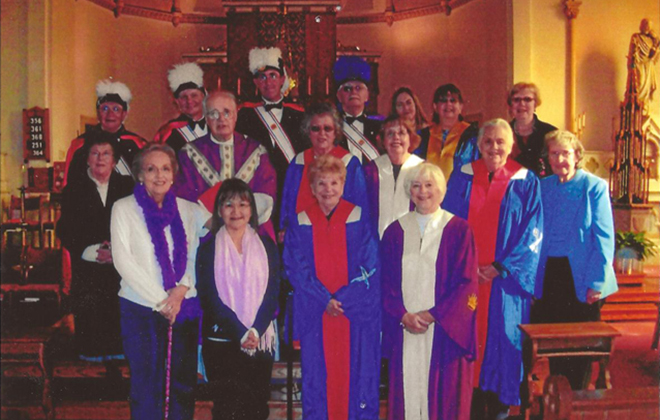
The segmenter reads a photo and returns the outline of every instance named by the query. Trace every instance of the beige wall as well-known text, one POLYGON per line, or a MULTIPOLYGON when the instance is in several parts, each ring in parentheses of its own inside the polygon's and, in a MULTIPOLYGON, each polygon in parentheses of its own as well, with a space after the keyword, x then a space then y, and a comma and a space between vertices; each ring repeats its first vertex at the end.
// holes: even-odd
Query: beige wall
POLYGON ((498 0, 484 0, 473 2, 454 10, 450 16, 436 15, 395 22, 391 27, 385 24, 355 25, 341 25, 338 29, 338 38, 344 45, 357 45, 364 49, 382 52, 379 74, 380 87, 379 111, 385 114, 389 112, 392 93, 400 86, 407 85, 417 93, 429 117, 432 113, 431 103, 434 90, 443 83, 455 83, 461 88, 465 101, 465 113, 483 113, 484 118, 506 117, 505 95, 507 80, 508 43, 507 38, 507 10, 505 2, 498 0))
MULTIPOLYGON (((226 37, 224 27, 208 25, 181 25, 175 29, 171 23, 130 16, 113 17, 112 13, 88 1, 62 0, 3 0, 0 14, 2 67, 0 72, 1 96, 0 122, 1 156, 0 189, 4 195, 20 186, 21 136, 21 109, 36 106, 48 107, 51 111, 52 159, 62 160, 69 143, 79 130, 81 115, 94 117, 94 86, 97 80, 111 76, 128 84, 135 95, 126 127, 148 138, 152 137, 159 125, 176 114, 166 82, 166 70, 185 53, 193 52, 201 45, 219 45, 226 37)), ((391 94, 399 86, 408 85, 418 93, 428 114, 433 91, 441 83, 454 82, 462 88, 466 100, 465 113, 482 113, 484 118, 507 117, 505 91, 515 81, 532 80, 540 86, 544 102, 538 111, 539 117, 560 127, 567 127, 566 108, 566 36, 567 26, 560 0, 477 0, 458 8, 449 16, 435 15, 387 24, 339 25, 338 38, 343 43, 381 52, 379 110, 388 113, 391 94)), ((631 34, 637 31, 641 18, 649 16, 660 27, 660 3, 656 0, 638 0, 633 2, 585 1, 575 22, 575 42, 577 58, 577 113, 586 112, 585 146, 592 150, 611 150, 612 118, 618 115, 618 106, 623 97, 626 77, 626 55, 631 34)), ((660 121, 660 99, 653 110, 660 121)))

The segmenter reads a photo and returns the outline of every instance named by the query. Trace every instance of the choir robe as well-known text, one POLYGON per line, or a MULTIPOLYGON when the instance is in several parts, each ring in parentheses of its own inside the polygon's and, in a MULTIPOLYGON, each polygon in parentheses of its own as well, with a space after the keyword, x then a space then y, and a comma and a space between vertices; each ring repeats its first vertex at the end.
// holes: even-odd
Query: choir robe
POLYGON ((364 166, 364 171, 366 182, 370 214, 374 229, 382 237, 388 225, 411 210, 413 206, 405 191, 404 185, 406 174, 412 169, 424 161, 417 156, 412 155, 405 161, 396 180, 394 179, 393 166, 389 156, 385 154, 364 166))
MULTIPOLYGON (((232 177, 236 175, 256 149, 261 148, 262 152, 258 160, 258 164, 251 179, 246 181, 255 194, 266 194, 274 202, 276 195, 276 175, 265 150, 255 141, 235 131, 233 143, 233 170, 232 177)), ((196 203, 202 194, 206 192, 210 187, 200 174, 197 168, 184 150, 179 151, 178 158, 180 167, 173 186, 174 191, 177 196, 196 203)), ((223 164, 227 164, 221 155, 219 143, 212 139, 211 134, 207 135, 193 142, 194 146, 204 155, 212 167, 219 173, 223 164)))
MULTIPOLYGON (((299 153, 289 166, 285 180, 280 213, 280 221, 279 226, 281 231, 294 223, 298 213, 305 209, 300 207, 298 199, 300 188, 306 188, 311 190, 308 178, 302 179, 305 172, 305 161, 311 159, 312 149, 307 149, 306 151, 299 153)), ((347 172, 343 196, 344 199, 360 207, 368 214, 368 205, 366 193, 366 186, 363 169, 358 159, 341 147, 335 146, 335 148, 329 153, 341 159, 345 165, 347 172)))
POLYGON ((193 121, 190 117, 185 114, 180 114, 177 118, 169 121, 162 125, 158 130, 153 140, 156 143, 165 143, 171 147, 177 152, 186 144, 200 138, 209 133, 205 118, 205 116, 197 122, 193 121), (199 128, 195 127, 199 124, 199 128))
POLYGON ((477 140, 479 128, 477 123, 469 124, 463 120, 454 125, 447 135, 444 146, 438 147, 437 142, 442 143, 443 129, 438 125, 434 125, 423 129, 419 131, 420 139, 420 145, 413 153, 426 160, 440 167, 447 180, 455 168, 459 168, 466 164, 479 159, 480 153, 477 144, 477 140))
POLYGON ((427 225, 422 236, 414 212, 409 212, 388 227, 381 242, 383 310, 383 347, 384 357, 389 358, 389 399, 388 420, 405 419, 404 377, 403 364, 404 334, 409 334, 399 325, 404 314, 409 311, 404 304, 403 277, 415 281, 419 276, 414 271, 428 269, 406 259, 420 258, 424 261, 435 262, 435 286, 434 305, 427 308, 434 318, 433 331, 428 331, 424 334, 433 334, 429 379, 427 386, 429 420, 469 419, 473 384, 473 362, 476 356, 476 328, 477 288, 478 284, 476 250, 472 231, 465 221, 440 208, 427 225), (441 235, 436 249, 433 239, 433 235, 441 235), (404 274, 405 264, 415 269, 404 274))
MULTIPOLYGON (((520 384, 523 378, 522 349, 523 337, 517 325, 528 323, 532 298, 534 291, 542 235, 543 219, 539 179, 533 172, 520 167, 508 182, 500 207, 495 246, 495 262, 500 268, 500 275, 493 279, 488 310, 488 330, 483 361, 479 378, 479 386, 482 390, 495 392, 504 405, 520 405, 520 384)), ((474 173, 471 163, 454 171, 449 181, 442 208, 468 221, 474 173)))
MULTIPOLYGON (((380 336, 381 317, 380 310, 380 289, 377 240, 369 222, 366 212, 342 199, 336 208, 333 217, 347 206, 354 207, 345 222, 345 251, 337 250, 345 255, 348 274, 344 285, 332 295, 317 276, 314 248, 319 245, 315 243, 312 224, 308 212, 321 212, 318 202, 297 216, 287 232, 283 257, 286 270, 294 289, 294 329, 301 342, 301 360, 303 372, 303 413, 305 420, 328 420, 326 378, 335 372, 326 372, 323 332, 323 319, 327 304, 333 296, 343 304, 344 314, 350 322, 350 385, 348 415, 348 420, 377 419, 379 415, 380 336), (365 273, 371 274, 365 282, 365 273)), ((333 247, 342 246, 337 240, 327 246, 333 247)))

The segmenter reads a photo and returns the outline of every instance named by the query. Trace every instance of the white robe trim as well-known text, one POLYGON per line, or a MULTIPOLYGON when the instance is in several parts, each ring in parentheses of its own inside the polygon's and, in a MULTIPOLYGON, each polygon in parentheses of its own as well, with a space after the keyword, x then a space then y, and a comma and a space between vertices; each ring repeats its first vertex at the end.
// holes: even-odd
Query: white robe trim
MULTIPOLYGON (((428 223, 422 236, 416 213, 411 211, 399 219, 404 232, 402 271, 402 290, 403 302, 407 312, 414 313, 432 308, 435 304, 436 262, 444 228, 454 215, 439 208, 428 223)), ((428 390, 434 331, 434 324, 431 324, 425 334, 412 334, 404 330, 403 335, 403 352, 402 356, 403 372, 404 404, 405 420, 429 420, 428 403, 428 390)))
POLYGON ((378 198, 379 208, 378 229, 379 237, 382 238, 385 230, 393 221, 406 214, 410 209, 410 200, 407 196, 405 191, 404 184, 407 173, 413 168, 424 161, 416 155, 411 155, 403 164, 396 183, 394 179, 393 165, 388 155, 383 155, 374 160, 378 170, 379 185, 378 198))

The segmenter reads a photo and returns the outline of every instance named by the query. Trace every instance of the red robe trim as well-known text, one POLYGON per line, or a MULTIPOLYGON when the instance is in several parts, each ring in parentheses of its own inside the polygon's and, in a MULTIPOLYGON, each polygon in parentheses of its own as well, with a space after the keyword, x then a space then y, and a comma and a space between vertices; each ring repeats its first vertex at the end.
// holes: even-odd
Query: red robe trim
MULTIPOLYGON (((301 184, 298 190, 298 194, 296 204, 296 213, 300 213, 316 203, 316 200, 312 194, 311 186, 308 174, 308 169, 314 160, 314 153, 312 148, 303 151, 304 165, 301 180, 301 184)), ((341 159, 350 152, 336 145, 329 153, 331 155, 341 159)))
POLYGON ((154 137, 153 143, 164 143, 169 138, 171 134, 174 130, 188 125, 188 121, 184 120, 175 120, 166 124, 160 128, 154 137))
MULTIPOLYGON (((333 214, 328 221, 318 204, 305 209, 312 224, 315 265, 317 276, 322 283, 332 295, 348 283, 347 245, 346 240, 346 221, 355 206, 347 201, 341 200, 335 209, 333 214)), ((348 416, 350 380, 350 322, 346 316, 331 317, 325 312, 323 318, 323 339, 327 378, 326 380, 328 420, 346 420, 348 416)))
MULTIPOLYGON (((489 265, 494 263, 501 204, 512 176, 520 169, 521 165, 511 159, 493 175, 492 181, 488 180, 489 173, 482 158, 471 163, 474 175, 469 207, 468 222, 473 230, 478 257, 479 266, 489 265)), ((484 355, 488 326, 489 303, 492 285, 492 281, 479 284, 477 300, 478 304, 477 315, 477 340, 478 346, 474 374, 474 383, 479 384, 480 370, 484 355)))

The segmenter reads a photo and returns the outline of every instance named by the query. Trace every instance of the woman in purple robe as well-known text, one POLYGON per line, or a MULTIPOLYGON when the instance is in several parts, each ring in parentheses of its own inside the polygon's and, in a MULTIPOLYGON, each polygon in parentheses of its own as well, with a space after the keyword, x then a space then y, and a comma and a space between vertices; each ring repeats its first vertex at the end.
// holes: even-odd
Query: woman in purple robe
POLYGON ((441 169, 431 163, 421 163, 406 176, 405 188, 416 207, 386 228, 381 247, 383 308, 384 312, 383 347, 389 360, 389 374, 388 419, 425 420, 468 419, 470 415, 473 375, 473 363, 476 353, 477 262, 474 238, 467 222, 440 208, 447 187, 441 169))

